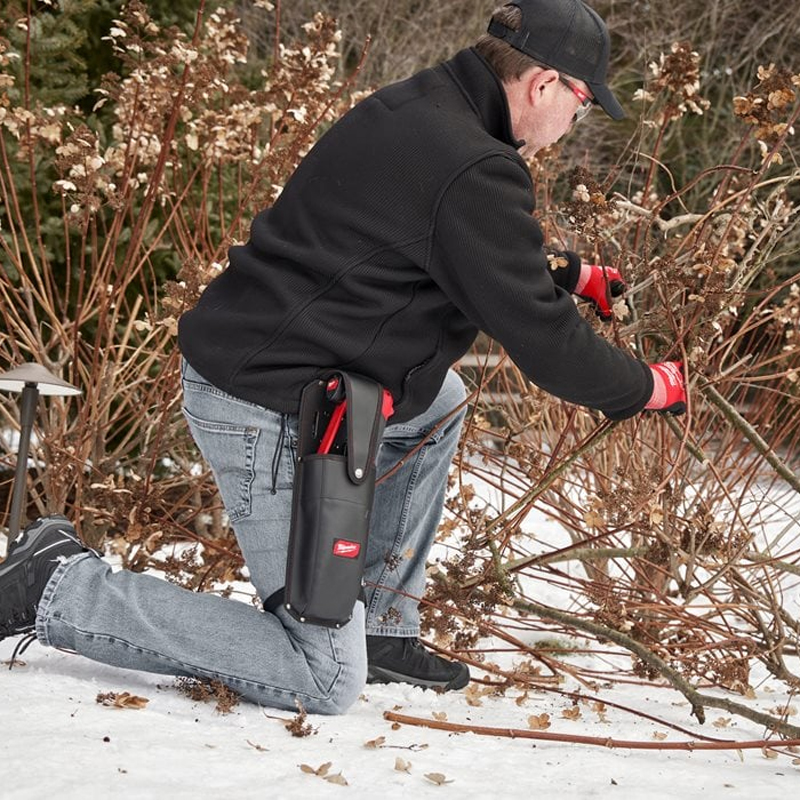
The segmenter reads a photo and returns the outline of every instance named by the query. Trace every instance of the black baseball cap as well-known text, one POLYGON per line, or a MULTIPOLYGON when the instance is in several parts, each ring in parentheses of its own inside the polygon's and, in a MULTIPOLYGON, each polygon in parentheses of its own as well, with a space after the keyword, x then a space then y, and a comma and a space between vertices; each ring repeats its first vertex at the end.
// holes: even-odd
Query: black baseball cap
POLYGON ((494 20, 489 23, 488 33, 543 64, 580 80, 587 84, 598 103, 609 116, 616 120, 624 119, 625 112, 606 84, 610 49, 610 39, 607 28, 601 17, 582 0, 517 0, 507 4, 518 7, 523 15, 519 30, 513 30, 494 20))

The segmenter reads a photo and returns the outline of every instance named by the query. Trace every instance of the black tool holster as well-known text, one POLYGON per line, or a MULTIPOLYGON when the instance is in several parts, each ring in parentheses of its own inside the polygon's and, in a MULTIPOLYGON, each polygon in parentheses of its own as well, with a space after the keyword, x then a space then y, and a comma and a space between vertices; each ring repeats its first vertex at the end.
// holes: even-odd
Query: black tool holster
POLYGON ((263 605, 272 612, 281 604, 299 622, 338 628, 350 621, 355 603, 363 594, 362 582, 375 481, 375 459, 385 422, 382 412, 383 388, 376 382, 355 374, 338 372, 306 385, 301 398, 296 467, 285 587, 272 594, 263 605), (325 452, 319 452, 322 441, 343 399, 346 403, 341 427, 325 452), (333 394, 330 388, 338 380, 339 389, 333 394))

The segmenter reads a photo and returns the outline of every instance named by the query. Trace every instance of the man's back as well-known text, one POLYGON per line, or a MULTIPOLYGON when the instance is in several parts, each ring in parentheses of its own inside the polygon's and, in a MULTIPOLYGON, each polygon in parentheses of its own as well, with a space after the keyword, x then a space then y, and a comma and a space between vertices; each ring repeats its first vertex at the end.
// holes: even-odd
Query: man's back
POLYGON ((477 332, 430 277, 426 270, 437 207, 450 181, 467 166, 491 154, 517 160, 522 178, 527 172, 512 143, 502 89, 487 66, 473 51, 464 51, 452 61, 376 92, 340 120, 305 157, 273 207, 255 217, 248 244, 230 250, 230 266, 181 323, 181 347, 191 364, 215 385, 246 399, 271 403, 279 410, 293 410, 300 388, 325 367, 343 367, 367 373, 384 383, 397 398, 397 420, 414 413, 434 396, 446 368, 468 348, 477 332))

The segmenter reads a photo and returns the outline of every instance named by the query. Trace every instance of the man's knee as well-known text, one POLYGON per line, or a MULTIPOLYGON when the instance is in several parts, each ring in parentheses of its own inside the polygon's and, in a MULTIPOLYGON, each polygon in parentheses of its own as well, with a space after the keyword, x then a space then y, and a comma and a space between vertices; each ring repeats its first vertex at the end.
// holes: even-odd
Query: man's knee
POLYGON ((444 405, 447 405, 450 409, 454 409, 463 404, 466 399, 467 395, 466 389, 460 375, 450 368, 446 374, 439 396, 442 400, 444 405))
POLYGON ((463 381, 454 370, 450 369, 446 374, 443 384, 434 402, 440 419, 441 436, 459 432, 466 413, 466 403, 467 393, 463 381))
POLYGON ((361 695, 366 684, 367 674, 367 665, 365 656, 360 655, 356 658, 349 658, 341 662, 339 672, 325 695, 313 701, 307 709, 313 713, 329 715, 340 715, 346 713, 361 695))

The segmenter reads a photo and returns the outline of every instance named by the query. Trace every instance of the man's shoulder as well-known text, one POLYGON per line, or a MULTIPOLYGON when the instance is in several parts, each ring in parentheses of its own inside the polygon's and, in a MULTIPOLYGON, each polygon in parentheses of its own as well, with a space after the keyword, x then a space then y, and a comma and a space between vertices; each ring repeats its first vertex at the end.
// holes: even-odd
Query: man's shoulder
POLYGON ((452 87, 447 79, 446 74, 440 65, 425 69, 403 80, 389 84, 378 90, 371 95, 371 99, 378 101, 391 110, 400 110, 411 104, 427 105, 433 95, 445 100, 447 94, 452 92, 452 87))

